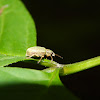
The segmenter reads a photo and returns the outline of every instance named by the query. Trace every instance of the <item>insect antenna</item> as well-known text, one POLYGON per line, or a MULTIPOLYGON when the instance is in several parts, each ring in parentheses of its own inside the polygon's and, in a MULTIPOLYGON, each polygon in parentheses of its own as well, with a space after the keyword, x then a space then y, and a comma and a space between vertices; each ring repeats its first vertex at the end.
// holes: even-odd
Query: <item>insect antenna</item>
POLYGON ((54 54, 57 56, 61 58, 62 60, 63 58, 63 57, 57 54, 54 54))

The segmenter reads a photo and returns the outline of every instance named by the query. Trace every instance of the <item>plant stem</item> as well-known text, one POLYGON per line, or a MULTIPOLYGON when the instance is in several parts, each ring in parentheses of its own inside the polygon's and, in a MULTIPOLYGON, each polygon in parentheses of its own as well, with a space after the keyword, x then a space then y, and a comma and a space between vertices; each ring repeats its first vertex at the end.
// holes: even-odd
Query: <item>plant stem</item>
MULTIPOLYGON (((60 75, 62 76, 63 75, 67 75, 75 73, 83 70, 91 68, 95 66, 100 65, 100 56, 99 56, 97 57, 96 57, 86 60, 79 62, 78 62, 71 64, 60 64, 54 61, 53 61, 46 59, 41 60, 41 62, 39 64, 43 66, 49 67, 51 68, 47 68, 44 70, 42 71, 51 72, 55 70, 55 68, 59 68, 60 70, 60 75)), ((33 60, 37 63, 38 61, 38 59, 30 59, 33 60)))
POLYGON ((66 75, 75 73, 83 70, 91 68, 95 66, 100 65, 100 56, 93 58, 83 61, 71 64, 64 65, 60 72, 61 75, 66 75))
POLYGON ((57 62, 46 59, 42 59, 40 63, 38 63, 39 59, 38 59, 28 58, 30 59, 25 59, 25 61, 33 60, 33 62, 39 64, 43 66, 50 67, 50 68, 53 67, 60 68, 58 67, 63 67, 63 65, 58 63, 57 62))

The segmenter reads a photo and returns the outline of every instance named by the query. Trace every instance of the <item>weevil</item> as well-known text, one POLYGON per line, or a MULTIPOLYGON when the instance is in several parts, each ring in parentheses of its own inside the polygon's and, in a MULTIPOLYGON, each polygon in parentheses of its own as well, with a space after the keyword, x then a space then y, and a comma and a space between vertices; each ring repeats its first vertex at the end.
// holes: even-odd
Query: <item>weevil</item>
POLYGON ((36 46, 28 48, 26 52, 26 56, 29 58, 34 57, 40 57, 40 60, 38 62, 39 64, 42 59, 43 58, 45 57, 43 56, 50 57, 51 57, 51 61, 53 61, 53 56, 57 56, 61 58, 64 58, 60 56, 61 55, 55 54, 52 50, 48 49, 45 49, 47 48, 39 46, 36 46))

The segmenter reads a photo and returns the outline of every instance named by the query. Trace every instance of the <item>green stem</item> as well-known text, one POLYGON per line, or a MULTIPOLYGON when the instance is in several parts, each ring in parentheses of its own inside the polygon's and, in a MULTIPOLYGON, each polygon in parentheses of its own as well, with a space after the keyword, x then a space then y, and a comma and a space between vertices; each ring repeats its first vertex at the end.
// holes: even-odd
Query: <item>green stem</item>
POLYGON ((25 59, 25 61, 33 60, 33 62, 39 64, 43 66, 50 67, 62 67, 62 65, 54 61, 53 61, 46 59, 42 59, 40 63, 38 63, 39 59, 38 59, 28 58, 30 59, 25 59))
POLYGON ((93 58, 83 61, 71 64, 64 65, 60 72, 61 75, 66 75, 75 73, 83 70, 91 68, 95 66, 100 65, 100 56, 93 58))
MULTIPOLYGON (((44 70, 42 71, 51 72, 55 70, 55 68, 60 68, 60 75, 66 75, 75 73, 83 70, 91 68, 95 66, 100 65, 100 56, 97 57, 93 58, 83 61, 79 62, 78 62, 71 64, 60 64, 54 61, 53 61, 46 59, 41 60, 42 61, 38 64, 48 67, 49 67, 51 68, 47 68, 44 70)), ((29 59, 32 60, 36 63, 40 60, 39 59, 29 59)), ((26 60, 28 60, 27 58, 26 60)))

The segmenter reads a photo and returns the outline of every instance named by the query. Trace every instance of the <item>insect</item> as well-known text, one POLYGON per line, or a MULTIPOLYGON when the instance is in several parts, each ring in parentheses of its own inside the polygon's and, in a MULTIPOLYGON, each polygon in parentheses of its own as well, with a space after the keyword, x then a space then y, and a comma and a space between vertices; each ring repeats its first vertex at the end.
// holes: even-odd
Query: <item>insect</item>
POLYGON ((4 5, 0 10, 0 15, 1 15, 4 9, 8 7, 8 5, 4 5))
POLYGON ((60 56, 61 55, 55 54, 52 50, 48 49, 45 49, 47 48, 39 46, 36 46, 28 48, 26 52, 26 56, 29 58, 34 57, 40 57, 40 60, 38 62, 39 64, 42 59, 43 58, 45 57, 43 56, 50 57, 51 57, 51 61, 53 61, 53 56, 57 56, 61 58, 64 58, 60 56))

